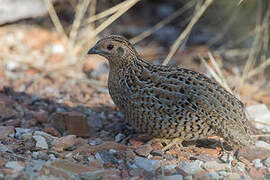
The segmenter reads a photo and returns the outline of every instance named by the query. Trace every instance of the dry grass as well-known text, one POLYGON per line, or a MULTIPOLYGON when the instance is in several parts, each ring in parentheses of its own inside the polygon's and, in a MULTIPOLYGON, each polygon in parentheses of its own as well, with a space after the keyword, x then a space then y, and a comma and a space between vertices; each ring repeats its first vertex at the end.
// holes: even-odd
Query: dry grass
POLYGON ((208 55, 210 59, 210 62, 213 64, 214 68, 214 69, 210 67, 202 57, 200 57, 200 58, 207 69, 216 81, 228 91, 233 94, 233 93, 227 83, 225 78, 224 77, 220 68, 216 62, 216 61, 213 56, 212 53, 208 52, 208 55))
POLYGON ((176 40, 173 44, 170 49, 170 51, 168 55, 162 64, 166 66, 172 57, 176 52, 179 47, 184 41, 190 33, 193 27, 197 22, 199 19, 203 14, 208 7, 212 4, 213 0, 206 0, 202 6, 196 11, 193 17, 190 22, 185 29, 176 40))
POLYGON ((180 16, 182 14, 189 9, 194 6, 196 1, 194 0, 192 0, 186 4, 181 8, 179 9, 171 15, 162 20, 156 24, 151 28, 140 34, 136 36, 129 40, 133 44, 135 44, 140 41, 149 36, 163 27, 168 24, 176 18, 180 16))

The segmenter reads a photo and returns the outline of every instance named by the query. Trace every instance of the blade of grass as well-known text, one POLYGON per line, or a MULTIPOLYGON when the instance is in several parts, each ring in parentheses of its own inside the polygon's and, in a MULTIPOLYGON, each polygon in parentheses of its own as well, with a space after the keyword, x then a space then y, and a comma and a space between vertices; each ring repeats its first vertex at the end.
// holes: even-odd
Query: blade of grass
POLYGON ((208 65, 203 57, 199 56, 201 60, 206 68, 217 82, 229 92, 233 94, 231 90, 225 82, 224 84, 225 80, 224 82, 220 76, 219 78, 219 75, 208 65))
POLYGON ((73 22, 71 30, 69 36, 72 44, 74 44, 75 40, 77 36, 78 30, 80 26, 83 16, 84 16, 88 6, 91 1, 92 0, 80 0, 77 6, 76 11, 75 18, 73 22))
POLYGON ((211 52, 208 52, 208 56, 209 56, 211 62, 214 66, 218 76, 219 76, 222 82, 223 87, 225 87, 225 89, 232 93, 232 92, 227 83, 221 71, 221 70, 215 60, 211 52))
POLYGON ((196 1, 194 0, 187 2, 183 7, 179 9, 171 15, 167 17, 149 29, 142 33, 137 36, 136 36, 131 39, 130 40, 131 43, 134 44, 140 41, 149 36, 153 33, 160 29, 172 21, 176 18, 178 17, 194 5, 196 1))
POLYGON ((100 13, 93 16, 90 16, 88 19, 86 24, 91 23, 95 21, 110 15, 114 13, 120 9, 133 3, 133 0, 127 0, 114 6, 104 11, 103 11, 100 13))
POLYGON ((202 16, 205 11, 213 1, 214 0, 206 0, 205 2, 196 13, 193 18, 192 18, 190 22, 185 29, 181 34, 176 40, 173 44, 170 49, 170 51, 168 55, 162 64, 166 66, 172 57, 176 52, 181 43, 184 41, 187 36, 191 31, 193 27, 197 22, 201 16, 202 16))
POLYGON ((44 0, 46 5, 51 19, 58 33, 62 35, 63 37, 67 39, 67 36, 62 25, 56 12, 51 0, 44 0))
POLYGON ((81 47, 84 47, 82 51, 81 50, 83 57, 89 49, 90 48, 88 44, 89 40, 97 35, 101 32, 111 24, 122 15, 132 7, 138 2, 141 0, 130 0, 128 0, 133 2, 131 3, 129 3, 128 6, 125 6, 117 11, 116 13, 109 17, 109 18, 96 28, 94 32, 88 37, 89 39, 87 39, 81 43, 81 47))

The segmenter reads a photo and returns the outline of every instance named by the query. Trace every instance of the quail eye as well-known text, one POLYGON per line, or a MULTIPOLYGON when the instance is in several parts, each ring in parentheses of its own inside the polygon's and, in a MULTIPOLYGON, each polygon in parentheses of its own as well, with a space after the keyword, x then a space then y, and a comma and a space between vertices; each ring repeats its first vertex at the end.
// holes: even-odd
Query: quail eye
POLYGON ((108 50, 111 50, 115 47, 111 44, 109 44, 107 47, 108 50))

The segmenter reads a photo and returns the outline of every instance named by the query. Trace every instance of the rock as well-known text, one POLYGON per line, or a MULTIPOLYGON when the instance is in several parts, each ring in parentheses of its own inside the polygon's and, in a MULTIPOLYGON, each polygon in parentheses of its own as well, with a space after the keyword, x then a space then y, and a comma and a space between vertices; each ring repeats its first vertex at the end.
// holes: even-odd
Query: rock
POLYGON ((263 162, 263 163, 266 167, 270 167, 270 157, 266 158, 263 162))
POLYGON ((176 169, 177 165, 175 164, 169 164, 171 165, 167 165, 163 167, 164 173, 167 174, 175 174, 177 172, 176 169))
POLYGON ((264 175, 264 180, 270 180, 270 173, 268 173, 264 175))
POLYGON ((207 176, 212 180, 219 180, 219 176, 217 172, 211 172, 205 175, 207 176))
POLYGON ((31 0, 18 0, 12 1, 0 0, 0 5, 1 3, 0 10, 0 22, 1 26, 2 24, 14 22, 22 19, 31 18, 42 16, 46 14, 47 13, 47 9, 45 3, 44 5, 44 1, 40 0, 33 1, 31 0), (9 15, 12 14, 12 16, 9 15), (28 10, 31 9, 30 11, 28 10))
POLYGON ((33 130, 29 129, 19 128, 15 128, 16 133, 15 134, 15 138, 22 140, 27 140, 32 138, 33 130))
POLYGON ((61 136, 60 132, 53 127, 45 127, 44 132, 46 132, 46 133, 51 135, 55 137, 61 137, 61 136))
POLYGON ((252 162, 254 167, 257 169, 260 169, 264 167, 263 164, 262 164, 260 159, 254 159, 252 162))
POLYGON ((225 175, 226 177, 228 173, 225 171, 219 171, 218 173, 221 179, 225 177, 225 175))
POLYGON ((244 163, 240 162, 237 162, 236 169, 237 169, 242 172, 245 172, 245 168, 246 168, 244 163))
POLYGON ((123 140, 125 137, 125 135, 121 133, 120 133, 116 135, 115 138, 115 142, 119 142, 123 140))
POLYGON ((270 132, 270 126, 269 122, 270 116, 270 112, 266 105, 264 104, 260 104, 258 105, 250 106, 246 108, 247 111, 252 120, 254 120, 254 123, 256 128, 261 130, 265 132, 270 132))
POLYGON ((94 146, 98 145, 102 143, 102 140, 100 138, 96 138, 94 139, 89 139, 88 142, 89 145, 94 146))
POLYGON ((265 148, 253 146, 249 146, 251 147, 245 147, 239 150, 238 154, 237 155, 238 160, 240 157, 244 157, 246 159, 250 161, 253 161, 254 159, 258 159, 262 160, 268 157, 270 157, 270 150, 265 148))
POLYGON ((4 145, 0 143, 0 151, 2 152, 6 152, 10 150, 4 145))
POLYGON ((100 151, 99 152, 95 154, 96 159, 100 160, 100 163, 101 161, 104 165, 105 162, 108 162, 112 164, 119 164, 118 160, 119 161, 114 155, 114 154, 107 152, 109 151, 102 150, 100 151))
POLYGON ((36 142, 36 148, 41 149, 48 149, 48 145, 45 138, 41 136, 33 136, 33 138, 36 142))
POLYGON ((61 160, 56 160, 51 163, 44 165, 40 172, 40 174, 45 175, 50 175, 57 177, 61 179, 99 179, 103 177, 107 174, 109 174, 111 175, 117 172, 117 170, 106 170, 102 169, 98 170, 95 168, 83 166, 69 161, 61 160))
MULTIPOLYGON (((13 117, 17 116, 16 115, 16 112, 12 106, 12 104, 13 104, 15 103, 10 100, 9 100, 8 96, 1 94, 0 95, 0 118, 7 119, 13 117)), ((0 18, 1 16, 1 6, 0 8, 0 18)), ((0 2, 2 1, 4 0, 0 0, 0 2)), ((1 23, 1 19, 0 21, 1 23)))
POLYGON ((20 171, 24 169, 25 165, 23 162, 17 161, 8 161, 4 166, 4 167, 12 169, 16 171, 20 171))
POLYGON ((47 153, 40 151, 36 152, 34 152, 32 153, 32 157, 35 159, 45 160, 45 161, 49 160, 49 157, 47 153))
MULTIPOLYGON (((40 176, 43 176, 39 173, 43 166, 46 162, 47 161, 39 160, 32 160, 28 162, 25 167, 24 172, 27 178, 27 179, 32 180, 36 179, 38 180, 40 176)), ((44 180, 47 178, 43 178, 44 180)), ((42 178, 39 179, 42 180, 42 178)))
POLYGON ((0 136, 0 140, 3 140, 7 138, 10 134, 14 134, 15 130, 14 132, 14 127, 12 126, 0 126, 0 133, 1 131, 0 136))
POLYGON ((57 159, 54 154, 50 154, 47 156, 51 159, 49 160, 56 160, 57 159))
POLYGON ((152 146, 150 144, 147 144, 139 146, 135 149, 135 153, 140 156, 147 157, 153 149, 152 150, 152 146))
POLYGON ((37 122, 42 123, 48 123, 49 121, 49 113, 46 111, 40 110, 42 111, 36 112, 34 113, 33 116, 37 121, 37 122))
POLYGON ((224 180, 240 180, 241 178, 241 176, 239 174, 235 173, 229 173, 225 176, 224 180))
POLYGON ((218 163, 215 161, 207 161, 209 162, 205 162, 202 166, 204 168, 209 171, 213 170, 212 171, 228 170, 230 169, 230 165, 222 163, 218 163))
POLYGON ((136 156, 134 160, 136 166, 145 170, 146 171, 150 172, 154 172, 156 170, 161 167, 161 162, 158 160, 151 160, 137 156, 136 156))
POLYGON ((231 153, 224 153, 220 158, 220 160, 224 162, 224 163, 231 164, 234 159, 233 154, 231 153))
POLYGON ((201 168, 201 165, 204 163, 201 161, 196 160, 196 161, 191 162, 184 165, 180 168, 182 170, 186 173, 192 175, 200 172, 204 170, 201 168))
POLYGON ((249 170, 249 174, 252 179, 262 179, 264 175, 263 174, 262 172, 251 166, 249 170))
POLYGON ((64 150, 69 148, 75 145, 76 136, 74 135, 67 135, 69 136, 65 136, 61 138, 57 139, 52 142, 52 146, 53 146, 52 148, 57 151, 60 152, 64 151, 64 150))
POLYGON ((52 119, 53 125, 56 129, 62 133, 67 129, 69 134, 85 137, 87 137, 91 136, 91 131, 92 133, 91 127, 89 126, 87 117, 83 114, 78 112, 57 112, 52 115, 52 119))
POLYGON ((45 138, 47 142, 51 143, 53 141, 57 139, 59 139, 49 134, 42 131, 35 131, 34 134, 36 136, 41 136, 45 138))
POLYGON ((161 179, 168 180, 182 180, 183 179, 182 175, 178 174, 176 175, 166 176, 163 178, 161 179))
POLYGON ((106 170, 107 169, 103 169, 99 170, 90 172, 82 173, 79 174, 80 179, 86 180, 90 179, 91 180, 100 180, 98 179, 107 180, 120 180, 121 178, 119 170, 110 169, 106 170))
POLYGON ((263 141, 256 141, 255 146, 265 148, 270 150, 270 144, 267 143, 263 141))

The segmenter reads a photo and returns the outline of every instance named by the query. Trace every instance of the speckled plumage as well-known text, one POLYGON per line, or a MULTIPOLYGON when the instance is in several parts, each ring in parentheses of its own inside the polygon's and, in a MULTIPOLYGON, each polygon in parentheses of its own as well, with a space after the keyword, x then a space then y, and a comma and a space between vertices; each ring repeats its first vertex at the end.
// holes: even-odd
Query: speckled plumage
POLYGON ((223 138, 230 144, 236 144, 241 146, 248 145, 252 142, 246 116, 241 102, 222 87, 205 76, 197 72, 182 68, 156 65, 152 65, 146 62, 141 59, 133 46, 124 38, 120 36, 110 36, 100 40, 89 52, 89 54, 98 54, 103 56, 109 60, 110 70, 108 84, 109 92, 114 102, 125 116, 129 123, 143 132, 150 134, 154 137, 167 139, 180 138, 184 140, 194 140, 209 137, 207 136, 217 135, 223 138))

